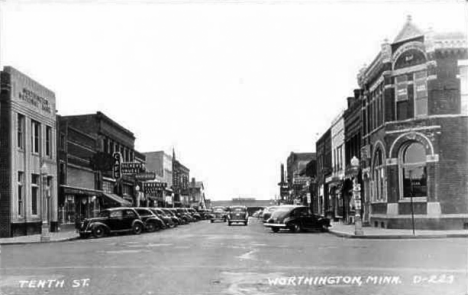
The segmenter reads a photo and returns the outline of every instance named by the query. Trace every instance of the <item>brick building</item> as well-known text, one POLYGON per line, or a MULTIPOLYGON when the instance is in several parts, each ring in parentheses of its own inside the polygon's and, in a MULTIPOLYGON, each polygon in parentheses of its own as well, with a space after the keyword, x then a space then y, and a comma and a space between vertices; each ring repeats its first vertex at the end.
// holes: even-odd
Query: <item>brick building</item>
POLYGON ((123 162, 136 162, 138 158, 144 162, 144 155, 136 156, 138 152, 134 150, 135 135, 102 113, 98 112, 94 114, 68 116, 61 116, 59 121, 60 135, 59 145, 60 157, 59 165, 60 177, 60 193, 59 204, 61 208, 64 224, 71 224, 73 219, 77 222, 84 218, 95 216, 103 208, 107 207, 137 205, 140 200, 140 195, 136 189, 137 184, 132 176, 124 176, 120 179, 114 179, 112 174, 113 152, 121 152, 123 162))
POLYGON ((332 168, 331 175, 325 178, 325 182, 328 187, 332 210, 332 215, 335 220, 344 218, 343 214, 344 204, 342 190, 345 169, 344 165, 345 161, 344 121, 343 112, 342 111, 333 119, 331 127, 331 138, 332 168))
POLYGON ((317 176, 316 181, 316 187, 317 191, 315 200, 313 200, 314 205, 312 207, 315 213, 322 215, 330 215, 333 211, 332 204, 329 193, 329 188, 327 183, 326 178, 331 176, 332 172, 332 159, 331 136, 331 127, 316 141, 317 176))
POLYGON ((177 207, 189 207, 189 176, 190 170, 179 161, 176 158, 175 152, 173 151, 172 163, 173 165, 172 172, 173 170, 173 183, 172 187, 174 194, 174 205, 177 207))
POLYGON ((0 74, 1 85, 0 102, 0 237, 8 237, 41 233, 44 230, 55 230, 57 226, 57 171, 56 130, 56 100, 53 92, 19 71, 11 67, 5 67, 0 74))
POLYGON ((384 42, 380 51, 370 65, 363 69, 358 76, 359 84, 363 91, 362 104, 362 151, 361 164, 365 190, 365 199, 370 201, 369 219, 372 226, 390 228, 412 228, 412 214, 416 229, 452 229, 468 227, 468 59, 466 36, 460 33, 436 33, 431 30, 423 32, 409 19, 392 43, 384 42))
POLYGON ((361 99, 362 92, 359 88, 354 91, 354 96, 347 98, 347 108, 343 114, 344 122, 345 159, 345 173, 342 186, 343 205, 342 210, 343 222, 352 223, 354 218, 355 207, 352 201, 353 178, 358 176, 358 181, 361 185, 362 205, 361 213, 363 224, 367 225, 369 222, 369 209, 370 203, 369 199, 365 198, 365 192, 368 188, 362 185, 362 174, 360 170, 355 173, 351 166, 351 159, 354 157, 361 158, 361 142, 362 138, 361 133, 362 125, 361 114, 362 113, 361 106, 362 106, 361 99))

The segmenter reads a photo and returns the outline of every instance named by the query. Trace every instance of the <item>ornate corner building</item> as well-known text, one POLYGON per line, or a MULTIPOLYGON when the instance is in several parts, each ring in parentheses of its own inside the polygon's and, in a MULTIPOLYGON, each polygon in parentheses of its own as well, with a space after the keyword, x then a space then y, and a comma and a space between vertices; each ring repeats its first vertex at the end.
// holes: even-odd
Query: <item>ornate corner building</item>
POLYGON ((361 70, 358 76, 358 81, 362 91, 360 99, 362 103, 362 142, 361 164, 365 195, 362 197, 369 202, 369 222, 371 226, 389 228, 410 228, 414 225, 417 229, 453 229, 468 228, 468 55, 467 36, 460 33, 436 33, 431 30, 424 32, 415 26, 409 17, 405 25, 392 43, 384 42, 380 51, 370 65, 361 70))

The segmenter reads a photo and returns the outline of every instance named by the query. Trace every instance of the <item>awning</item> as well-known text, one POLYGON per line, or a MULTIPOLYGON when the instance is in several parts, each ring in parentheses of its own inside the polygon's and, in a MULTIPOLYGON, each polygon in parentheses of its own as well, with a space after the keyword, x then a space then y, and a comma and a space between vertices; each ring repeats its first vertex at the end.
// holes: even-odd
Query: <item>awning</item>
POLYGON ((110 193, 103 193, 103 196, 106 197, 113 202, 120 204, 122 206, 132 206, 132 203, 128 201, 117 195, 110 193))
POLYGON ((102 195, 102 191, 97 191, 92 189, 75 187, 64 185, 60 185, 60 188, 62 188, 65 195, 81 195, 94 196, 98 196, 102 195))

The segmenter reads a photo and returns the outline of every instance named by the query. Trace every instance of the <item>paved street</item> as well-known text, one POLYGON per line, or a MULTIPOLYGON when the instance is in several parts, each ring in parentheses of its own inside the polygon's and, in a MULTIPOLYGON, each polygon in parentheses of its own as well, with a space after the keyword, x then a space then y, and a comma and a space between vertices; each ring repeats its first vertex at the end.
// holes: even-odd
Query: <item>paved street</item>
POLYGON ((293 234, 286 231, 274 234, 255 219, 251 219, 249 226, 228 226, 224 223, 211 224, 205 221, 151 234, 115 236, 104 238, 45 244, 5 245, 1 247, 1 294, 208 294, 238 295, 243 294, 422 294, 449 294, 466 295, 468 290, 468 243, 467 239, 369 240, 345 239, 326 233, 307 233, 293 234))

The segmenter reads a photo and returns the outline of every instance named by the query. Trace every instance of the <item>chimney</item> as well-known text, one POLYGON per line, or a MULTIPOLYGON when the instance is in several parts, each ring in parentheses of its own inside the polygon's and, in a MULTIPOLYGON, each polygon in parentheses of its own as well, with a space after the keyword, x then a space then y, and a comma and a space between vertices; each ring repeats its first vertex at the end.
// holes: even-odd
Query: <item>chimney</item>
POLYGON ((347 106, 349 109, 355 100, 355 97, 347 97, 347 106))
POLYGON ((354 98, 357 99, 360 97, 361 93, 361 89, 354 89, 354 98))

